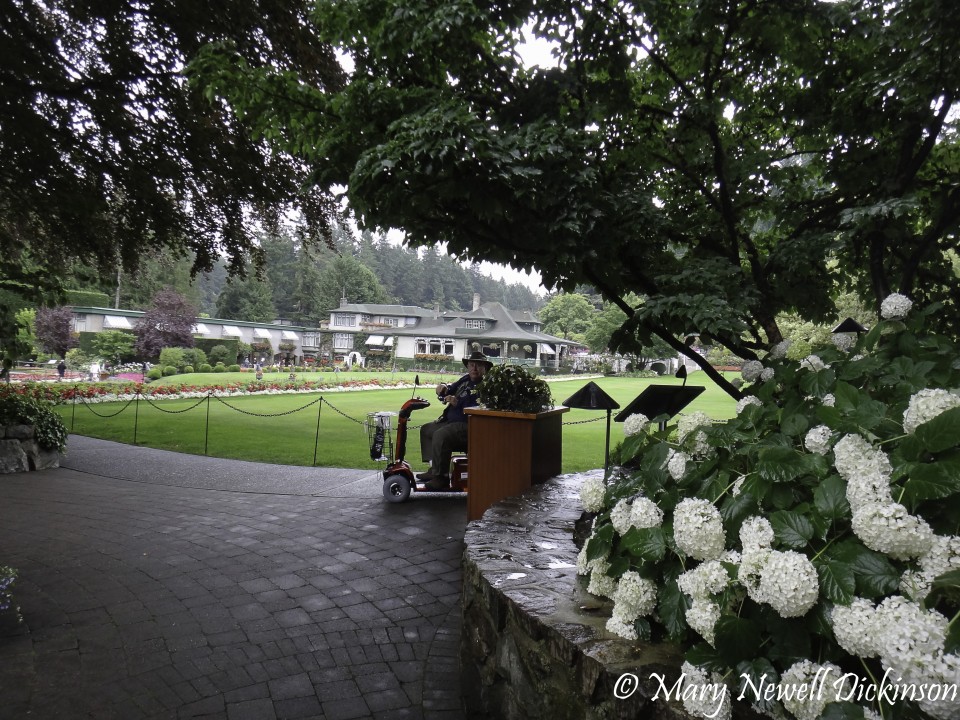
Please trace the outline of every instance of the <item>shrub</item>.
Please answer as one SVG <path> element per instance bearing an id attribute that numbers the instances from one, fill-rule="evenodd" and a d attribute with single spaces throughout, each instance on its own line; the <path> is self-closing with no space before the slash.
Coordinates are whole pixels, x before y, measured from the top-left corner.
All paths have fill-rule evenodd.
<path id="1" fill-rule="evenodd" d="M 214 365 L 219 363 L 224 364 L 230 361 L 236 361 L 236 356 L 231 357 L 231 354 L 228 348 L 224 345 L 220 344 L 221 345 L 216 345 L 211 348 L 208 355 L 208 362 Z"/>
<path id="2" fill-rule="evenodd" d="M 185 374 L 189 374 L 194 372 L 194 368 L 190 365 L 185 365 L 181 371 Z"/>
<path id="3" fill-rule="evenodd" d="M 177 374 L 179 372 L 175 366 L 164 366 L 162 371 L 164 376 L 172 376 Z"/>
<path id="4" fill-rule="evenodd" d="M 161 350 L 159 356 L 159 364 L 164 367 L 171 366 L 178 368 L 184 367 L 185 362 L 184 357 L 185 353 L 183 348 L 175 347 L 166 347 Z"/>
<path id="5" fill-rule="evenodd" d="M 38 444 L 43 448 L 63 452 L 65 448 L 68 432 L 59 414 L 55 412 L 49 402 L 18 394 L 11 393 L 0 397 L 0 425 L 12 425 L 19 424 L 34 426 L 34 436 Z"/>
<path id="6" fill-rule="evenodd" d="M 207 362 L 207 355 L 202 349 L 194 347 L 186 349 L 183 352 L 184 363 L 195 368 L 200 366 Z M 185 369 L 184 372 L 188 372 Z"/>
<path id="7" fill-rule="evenodd" d="M 478 400 L 488 409 L 525 413 L 536 413 L 552 405 L 552 395 L 548 384 L 542 379 L 532 376 L 520 366 L 510 365 L 497 365 L 488 371 L 478 388 Z"/>
<path id="8" fill-rule="evenodd" d="M 698 412 L 661 431 L 640 414 L 628 417 L 611 482 L 588 480 L 580 493 L 586 510 L 598 513 L 577 570 L 590 576 L 590 591 L 615 600 L 607 629 L 630 639 L 670 640 L 683 644 L 691 677 L 720 676 L 728 707 L 744 686 L 796 681 L 824 673 L 822 703 L 804 708 L 766 698 L 759 709 L 775 717 L 836 717 L 956 718 L 960 709 L 955 700 L 938 702 L 899 696 L 855 695 L 862 708 L 835 695 L 842 674 L 856 687 L 873 687 L 879 678 L 942 690 L 956 681 L 960 574 L 960 471 L 960 348 L 955 340 L 923 331 L 924 320 L 944 308 L 936 305 L 906 320 L 910 301 L 896 294 L 882 303 L 883 320 L 859 339 L 837 335 L 837 346 L 795 362 L 781 343 L 760 361 L 745 362 L 742 373 L 747 385 L 734 419 L 715 425 Z"/>
<path id="9" fill-rule="evenodd" d="M 232 364 L 227 368 L 229 372 L 240 372 L 241 368 L 239 364 Z"/>
<path id="10" fill-rule="evenodd" d="M 205 363 L 199 366 L 198 372 L 203 373 L 210 373 L 213 369 L 211 365 L 207 363 Z"/>
<path id="11" fill-rule="evenodd" d="M 226 368 L 223 363 L 218 362 L 213 368 L 213 372 L 216 373 L 221 373 L 226 372 Z"/>
<path id="12" fill-rule="evenodd" d="M 160 379 L 163 375 L 163 369 L 159 366 L 152 366 L 146 375 L 149 380 L 155 380 Z"/>

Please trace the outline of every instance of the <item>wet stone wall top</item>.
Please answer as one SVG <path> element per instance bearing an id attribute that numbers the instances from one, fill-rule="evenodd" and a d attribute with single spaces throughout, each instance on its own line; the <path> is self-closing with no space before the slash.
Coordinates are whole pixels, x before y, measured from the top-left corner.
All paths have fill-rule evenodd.
<path id="1" fill-rule="evenodd" d="M 481 520 L 470 523 L 465 535 L 463 616 L 461 660 L 466 707 L 471 718 L 650 718 L 689 719 L 679 703 L 663 701 L 662 682 L 672 686 L 680 675 L 682 656 L 675 646 L 624 641 L 604 628 L 613 603 L 590 595 L 576 573 L 577 547 L 574 542 L 574 527 L 582 512 L 578 492 L 586 475 L 565 475 L 533 487 L 521 497 L 506 499 L 488 510 Z"/>

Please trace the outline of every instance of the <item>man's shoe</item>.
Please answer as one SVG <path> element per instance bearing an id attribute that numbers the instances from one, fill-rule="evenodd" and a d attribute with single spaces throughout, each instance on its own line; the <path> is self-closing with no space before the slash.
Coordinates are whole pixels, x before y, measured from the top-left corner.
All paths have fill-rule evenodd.
<path id="1" fill-rule="evenodd" d="M 429 490 L 436 491 L 450 490 L 450 478 L 445 476 L 441 476 L 429 480 L 426 484 L 426 486 Z"/>
<path id="2" fill-rule="evenodd" d="M 423 481 L 432 481 L 436 476 L 429 471 L 425 471 L 427 472 L 420 473 L 416 475 L 416 479 Z"/>

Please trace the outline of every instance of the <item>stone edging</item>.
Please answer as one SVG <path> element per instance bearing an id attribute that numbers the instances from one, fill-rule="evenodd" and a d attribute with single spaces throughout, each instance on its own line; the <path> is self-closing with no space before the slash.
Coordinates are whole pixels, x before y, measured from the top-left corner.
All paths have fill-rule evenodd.
<path id="1" fill-rule="evenodd" d="M 60 455 L 56 450 L 47 450 L 40 447 L 34 437 L 34 425 L 20 425 L 0 426 L 0 474 L 14 473 L 59 467 Z"/>
<path id="2" fill-rule="evenodd" d="M 559 477 L 532 488 L 521 497 L 507 499 L 489 509 L 481 520 L 471 522 L 466 530 L 463 569 L 463 616 L 460 652 L 463 696 L 469 718 L 584 720 L 643 718 L 653 720 L 685 720 L 689 717 L 678 704 L 651 699 L 660 687 L 651 674 L 664 677 L 669 689 L 680 675 L 681 655 L 678 649 L 667 645 L 629 643 L 604 629 L 613 604 L 588 594 L 575 573 L 578 550 L 573 541 L 574 526 L 582 512 L 578 492 L 585 475 Z M 637 677 L 640 685 L 629 698 L 617 699 L 618 680 L 627 672 Z"/>

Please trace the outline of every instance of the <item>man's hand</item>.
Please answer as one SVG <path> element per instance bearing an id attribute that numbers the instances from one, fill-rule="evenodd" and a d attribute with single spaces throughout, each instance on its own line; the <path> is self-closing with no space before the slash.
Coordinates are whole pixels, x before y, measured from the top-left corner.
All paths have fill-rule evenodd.
<path id="1" fill-rule="evenodd" d="M 455 407 L 458 403 L 458 398 L 454 395 L 448 395 L 443 398 L 444 402 L 449 405 Z"/>

